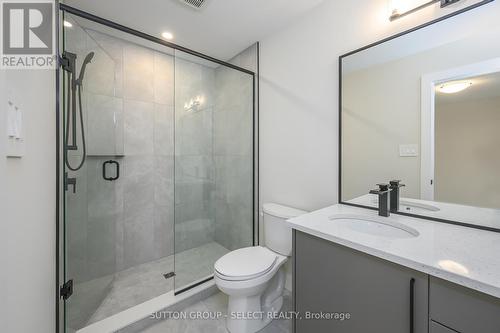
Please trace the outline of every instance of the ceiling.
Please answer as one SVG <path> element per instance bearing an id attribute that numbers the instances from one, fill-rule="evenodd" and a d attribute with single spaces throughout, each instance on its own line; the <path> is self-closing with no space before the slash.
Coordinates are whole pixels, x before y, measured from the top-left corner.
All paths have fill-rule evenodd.
<path id="1" fill-rule="evenodd" d="M 228 60 L 252 44 L 292 22 L 320 4 L 323 0 L 208 0 L 201 10 L 192 9 L 178 0 L 66 0 L 64 3 L 121 24 L 158 37 L 165 31 L 171 31 L 174 35 L 174 43 L 206 54 L 222 60 Z"/>
<path id="2" fill-rule="evenodd" d="M 494 73 L 470 78 L 463 80 L 472 82 L 472 86 L 466 90 L 453 94 L 447 94 L 439 92 L 436 95 L 436 104 L 439 105 L 455 103 L 462 103 L 474 100 L 500 98 L 500 73 Z"/>

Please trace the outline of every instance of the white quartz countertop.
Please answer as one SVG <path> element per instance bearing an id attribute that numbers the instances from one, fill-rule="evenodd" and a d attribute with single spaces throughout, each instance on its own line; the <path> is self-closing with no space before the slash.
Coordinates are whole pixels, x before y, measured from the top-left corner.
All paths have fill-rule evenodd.
<path id="1" fill-rule="evenodd" d="M 377 236 L 352 229 L 334 226 L 330 217 L 346 215 L 364 216 L 375 219 L 379 219 L 377 211 L 338 204 L 288 220 L 289 227 L 374 256 L 481 292 L 500 298 L 500 233 L 492 232 L 398 215 L 393 214 L 387 219 L 391 222 L 402 224 L 419 232 L 418 237 L 394 239 L 381 236 Z"/>

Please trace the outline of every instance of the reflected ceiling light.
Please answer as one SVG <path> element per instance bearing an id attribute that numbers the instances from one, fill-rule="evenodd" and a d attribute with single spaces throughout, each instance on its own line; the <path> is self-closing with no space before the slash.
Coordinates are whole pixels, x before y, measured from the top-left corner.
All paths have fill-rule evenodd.
<path id="1" fill-rule="evenodd" d="M 444 93 L 448 94 L 452 94 L 460 92 L 465 90 L 472 86 L 474 84 L 470 81 L 457 81 L 455 82 L 449 82 L 442 84 L 438 86 L 438 91 Z"/>
<path id="2" fill-rule="evenodd" d="M 71 27 L 73 26 L 71 22 L 70 24 L 70 22 L 65 20 L 63 23 L 64 27 L 72 28 Z"/>
<path id="3" fill-rule="evenodd" d="M 174 37 L 172 33 L 170 32 L 164 32 L 160 35 L 165 39 L 168 40 L 172 40 Z"/>
<path id="4" fill-rule="evenodd" d="M 391 10 L 390 21 L 393 21 L 416 12 L 421 10 L 436 3 L 440 3 L 441 8 L 448 7 L 446 6 L 456 3 L 462 0 L 426 0 L 418 1 L 413 8 L 408 6 L 408 0 L 403 1 L 403 0 L 391 0 Z"/>
<path id="5" fill-rule="evenodd" d="M 469 270 L 463 265 L 457 262 L 450 260 L 443 260 L 438 262 L 439 267 L 450 272 L 455 273 L 461 275 L 465 275 L 465 276 L 469 275 Z"/>

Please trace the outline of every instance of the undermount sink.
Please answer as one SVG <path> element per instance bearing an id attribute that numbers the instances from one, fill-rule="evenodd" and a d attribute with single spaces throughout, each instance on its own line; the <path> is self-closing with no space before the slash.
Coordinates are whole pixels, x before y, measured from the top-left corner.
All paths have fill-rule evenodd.
<path id="1" fill-rule="evenodd" d="M 403 224 L 393 221 L 387 218 L 370 217 L 359 215 L 343 215 L 336 215 L 329 218 L 333 223 L 332 227 L 339 228 L 345 228 L 360 233 L 368 234 L 373 236 L 389 238 L 413 238 L 419 236 L 419 232 L 416 230 Z"/>
<path id="2" fill-rule="evenodd" d="M 413 202 L 404 200 L 400 200 L 400 207 L 399 211 L 402 212 L 412 213 L 410 212 L 418 213 L 424 211 L 433 212 L 437 212 L 441 209 L 437 207 L 432 205 L 421 203 Z M 374 199 L 373 202 L 374 204 L 378 205 L 378 199 Z"/>

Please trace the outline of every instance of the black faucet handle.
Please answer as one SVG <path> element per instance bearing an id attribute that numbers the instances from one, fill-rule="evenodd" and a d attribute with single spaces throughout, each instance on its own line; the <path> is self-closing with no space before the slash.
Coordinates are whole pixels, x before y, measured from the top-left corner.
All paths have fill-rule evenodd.
<path id="1" fill-rule="evenodd" d="M 382 184 L 377 184 L 378 187 L 379 185 L 379 190 L 382 191 L 389 191 L 389 184 L 381 183 Z"/>
<path id="2" fill-rule="evenodd" d="M 390 183 L 390 188 L 398 188 L 407 186 L 405 184 L 401 184 L 401 180 L 391 180 Z"/>
<path id="3" fill-rule="evenodd" d="M 381 194 L 386 193 L 390 191 L 389 186 L 388 184 L 377 184 L 378 187 L 379 185 L 379 189 L 376 190 L 372 190 L 368 193 L 373 194 Z"/>

